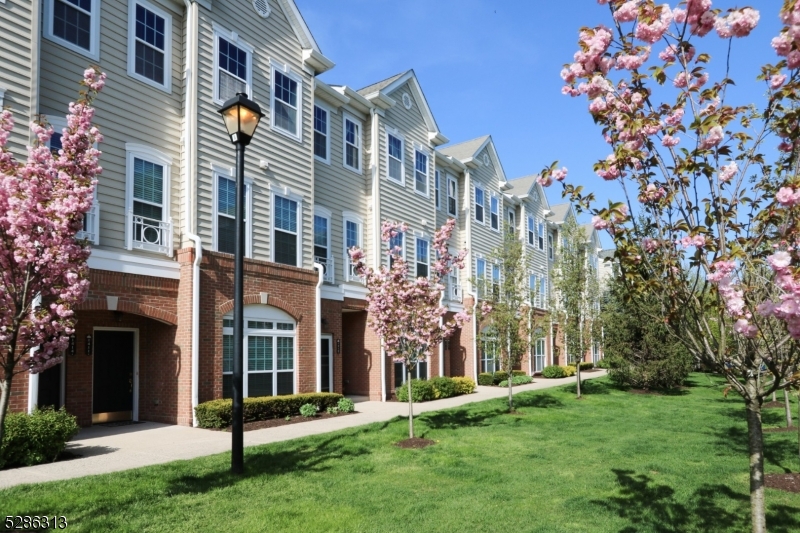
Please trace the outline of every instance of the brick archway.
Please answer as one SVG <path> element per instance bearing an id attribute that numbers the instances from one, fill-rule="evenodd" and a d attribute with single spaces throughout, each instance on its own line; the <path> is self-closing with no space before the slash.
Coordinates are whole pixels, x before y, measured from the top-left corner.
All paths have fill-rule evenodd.
<path id="1" fill-rule="evenodd" d="M 244 295 L 243 302 L 244 305 L 262 304 L 271 306 L 282 310 L 288 314 L 298 322 L 301 321 L 303 315 L 295 312 L 287 302 L 278 297 L 269 294 L 266 304 L 262 299 L 262 294 L 258 294 L 248 294 Z M 234 300 L 231 299 L 226 301 L 219 306 L 218 311 L 220 315 L 224 315 L 233 311 L 234 304 Z"/>
<path id="2" fill-rule="evenodd" d="M 176 326 L 178 323 L 178 318 L 176 314 L 149 305 L 123 300 L 119 300 L 116 307 L 116 311 L 145 316 L 151 318 Z M 108 310 L 108 301 L 104 298 L 89 298 L 80 305 L 76 306 L 76 310 Z"/>

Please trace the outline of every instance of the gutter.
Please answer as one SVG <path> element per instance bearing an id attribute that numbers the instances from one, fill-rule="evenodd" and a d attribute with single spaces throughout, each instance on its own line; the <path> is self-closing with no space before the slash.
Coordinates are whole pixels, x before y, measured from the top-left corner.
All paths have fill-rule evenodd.
<path id="1" fill-rule="evenodd" d="M 321 323 L 321 285 L 323 284 L 324 268 L 322 264 L 314 262 L 313 267 L 318 273 L 318 280 L 315 289 L 315 313 L 316 317 L 315 324 L 315 331 L 316 335 L 315 339 L 316 365 L 316 391 L 321 393 L 321 336 L 322 332 Z"/>
<path id="2" fill-rule="evenodd" d="M 478 297 L 477 292 L 471 292 L 469 293 L 473 300 L 473 343 L 473 366 L 476 385 L 478 381 L 478 350 L 477 346 L 478 328 L 478 321 L 476 315 L 478 304 Z"/>
<path id="3" fill-rule="evenodd" d="M 196 76 L 197 54 L 197 33 L 198 11 L 197 3 L 190 0 L 184 0 L 186 11 L 186 32 L 185 39 L 186 49 L 184 108 L 184 169 L 186 178 L 184 216 L 185 237 L 193 241 L 195 252 L 192 274 L 192 285 L 191 352 L 192 356 L 191 369 L 191 393 L 192 425 L 197 428 L 198 424 L 195 410 L 199 402 L 199 345 L 200 313 L 200 266 L 202 258 L 202 239 L 192 232 L 192 223 L 195 217 L 192 193 L 195 189 L 196 163 L 196 152 L 197 80 Z"/>
<path id="4" fill-rule="evenodd" d="M 381 262 L 381 250 L 380 229 L 381 225 L 380 216 L 380 185 L 378 174 L 379 127 L 378 120 L 379 115 L 374 107 L 370 107 L 371 131 L 370 169 L 372 182 L 372 228 L 373 262 L 374 268 L 379 269 Z M 386 367 L 386 355 L 383 343 L 383 339 L 381 339 L 381 362 L 380 367 L 381 389 L 381 402 L 385 402 L 387 394 L 386 379 L 387 370 Z"/>

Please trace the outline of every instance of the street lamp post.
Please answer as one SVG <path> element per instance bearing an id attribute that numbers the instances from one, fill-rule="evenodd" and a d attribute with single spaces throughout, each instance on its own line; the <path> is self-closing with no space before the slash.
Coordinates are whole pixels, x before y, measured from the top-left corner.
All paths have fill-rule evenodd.
<path id="1" fill-rule="evenodd" d="M 243 460 L 243 291 L 243 263 L 245 246 L 244 211 L 245 188 L 244 183 L 244 158 L 245 148 L 251 141 L 260 120 L 264 115 L 257 104 L 247 98 L 246 93 L 237 93 L 237 95 L 225 102 L 219 110 L 230 138 L 236 149 L 235 257 L 234 278 L 234 341 L 232 394 L 233 398 L 232 427 L 232 449 L 231 472 L 241 475 L 244 471 Z"/>

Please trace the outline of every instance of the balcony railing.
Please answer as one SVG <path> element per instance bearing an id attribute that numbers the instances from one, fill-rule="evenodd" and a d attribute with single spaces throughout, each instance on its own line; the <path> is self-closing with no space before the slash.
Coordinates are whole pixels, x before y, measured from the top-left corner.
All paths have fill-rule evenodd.
<path id="1" fill-rule="evenodd" d="M 152 219 L 129 212 L 129 216 L 128 249 L 135 249 L 162 253 L 168 256 L 172 256 L 173 247 L 172 224 L 172 220 L 163 221 Z"/>
<path id="2" fill-rule="evenodd" d="M 83 229 L 75 233 L 75 238 L 78 240 L 86 240 L 96 245 L 99 245 L 99 216 L 100 208 L 99 203 L 95 199 L 90 209 L 84 216 L 84 220 Z"/>
<path id="3" fill-rule="evenodd" d="M 335 279 L 334 260 L 332 256 L 327 257 L 314 256 L 314 262 L 323 265 L 323 281 L 327 283 L 334 283 Z"/>
<path id="4" fill-rule="evenodd" d="M 365 284 L 365 280 L 363 276 L 358 275 L 355 270 L 355 266 L 347 253 L 344 256 L 344 264 L 347 267 L 344 269 L 345 279 L 346 282 L 354 282 L 358 283 Z"/>
<path id="5" fill-rule="evenodd" d="M 448 293 L 449 300 L 453 301 L 462 302 L 462 288 L 459 284 L 452 283 L 452 279 L 451 282 L 448 284 L 449 294 Z"/>

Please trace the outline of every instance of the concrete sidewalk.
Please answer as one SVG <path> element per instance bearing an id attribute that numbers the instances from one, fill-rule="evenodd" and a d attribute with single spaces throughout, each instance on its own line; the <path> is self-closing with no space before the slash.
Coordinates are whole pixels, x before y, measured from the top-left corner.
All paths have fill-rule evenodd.
<path id="1" fill-rule="evenodd" d="M 95 426 L 83 429 L 67 446 L 67 451 L 82 457 L 70 460 L 0 471 L 0 489 L 26 483 L 35 483 L 108 473 L 179 460 L 190 459 L 229 451 L 231 446 L 231 433 L 180 426 L 145 422 L 126 426 L 116 427 Z M 391 402 L 363 401 L 356 403 L 356 413 L 351 415 L 244 432 L 245 447 L 300 438 L 393 419 L 398 416 L 408 416 L 407 403 Z M 506 388 L 478 386 L 476 393 L 413 405 L 415 414 L 439 410 L 506 396 Z M 538 379 L 531 384 L 514 387 L 514 393 L 551 388 L 575 382 L 575 377 L 559 379 Z M 584 379 L 592 379 L 606 375 L 605 371 L 584 374 Z"/>

